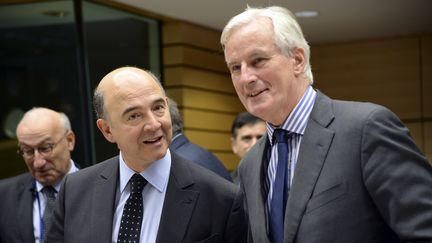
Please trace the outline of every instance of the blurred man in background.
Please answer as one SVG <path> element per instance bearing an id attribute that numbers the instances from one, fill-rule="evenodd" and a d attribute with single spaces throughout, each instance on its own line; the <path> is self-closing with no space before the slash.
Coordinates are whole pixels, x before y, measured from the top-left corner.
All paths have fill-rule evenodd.
<path id="1" fill-rule="evenodd" d="M 75 143 L 75 137 L 68 117 L 63 113 L 46 108 L 33 108 L 25 113 L 18 125 L 16 131 L 18 142 L 18 152 L 23 158 L 30 172 L 0 181 L 0 194 L 2 198 L 0 202 L 0 242 L 18 242 L 27 243 L 42 242 L 46 235 L 46 231 L 50 224 L 54 201 L 60 188 L 64 176 L 78 170 L 71 158 Z"/>
<path id="2" fill-rule="evenodd" d="M 173 99 L 169 98 L 169 107 L 172 124 L 173 138 L 169 148 L 174 151 L 181 156 L 212 171 L 231 182 L 231 176 L 222 163 L 217 157 L 207 150 L 189 141 L 189 140 L 183 133 L 183 122 L 178 109 L 177 104 Z"/>
<path id="3" fill-rule="evenodd" d="M 266 132 L 266 126 L 264 121 L 248 112 L 242 112 L 238 114 L 233 122 L 231 129 L 231 144 L 233 152 L 242 160 L 244 156 L 249 150 Z M 236 170 L 231 174 L 234 183 L 238 185 L 238 171 Z"/>

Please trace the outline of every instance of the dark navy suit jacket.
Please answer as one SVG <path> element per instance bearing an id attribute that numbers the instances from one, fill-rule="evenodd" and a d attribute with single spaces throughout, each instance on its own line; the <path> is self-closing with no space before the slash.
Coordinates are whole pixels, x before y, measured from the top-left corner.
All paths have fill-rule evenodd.
<path id="1" fill-rule="evenodd" d="M 170 150 L 175 152 L 182 157 L 186 159 L 202 166 L 214 172 L 227 180 L 232 181 L 231 177 L 229 173 L 224 166 L 220 160 L 210 152 L 199 146 L 190 142 L 186 136 L 181 134 L 175 138 L 172 142 L 169 147 Z"/>

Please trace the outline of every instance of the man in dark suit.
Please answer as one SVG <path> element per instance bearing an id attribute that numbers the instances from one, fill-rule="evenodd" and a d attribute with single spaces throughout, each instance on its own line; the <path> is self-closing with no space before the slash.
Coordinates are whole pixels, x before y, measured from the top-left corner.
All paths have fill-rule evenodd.
<path id="1" fill-rule="evenodd" d="M 47 242 L 143 242 L 147 243 L 162 242 L 245 242 L 247 225 L 242 204 L 242 195 L 233 184 L 202 167 L 183 159 L 168 149 L 172 136 L 172 130 L 167 98 L 161 84 L 150 72 L 131 67 L 123 67 L 110 72 L 101 81 L 95 91 L 94 104 L 98 118 L 97 126 L 109 142 L 116 143 L 120 151 L 119 155 L 67 177 L 59 194 L 59 200 L 54 212 L 54 220 L 48 234 Z"/>
<path id="2" fill-rule="evenodd" d="M 76 167 L 71 159 L 71 152 L 74 148 L 75 140 L 68 117 L 64 114 L 45 108 L 33 108 L 25 113 L 18 125 L 16 132 L 18 140 L 18 152 L 23 158 L 30 172 L 6 179 L 0 181 L 0 194 L 2 198 L 0 201 L 0 242 L 9 243 L 19 242 L 26 243 L 42 242 L 49 216 L 47 203 L 49 200 L 44 192 L 44 188 L 54 189 L 54 197 L 60 189 L 61 182 L 66 174 L 77 171 Z"/>
<path id="3" fill-rule="evenodd" d="M 214 172 L 229 181 L 232 181 L 230 175 L 222 163 L 217 157 L 207 150 L 189 141 L 189 140 L 183 133 L 183 123 L 182 119 L 178 110 L 177 103 L 173 99 L 169 98 L 169 108 L 172 124 L 173 137 L 169 149 L 174 152 L 178 154 L 182 157 L 186 159 L 202 166 Z"/>
<path id="4" fill-rule="evenodd" d="M 242 112 L 237 115 L 232 124 L 231 129 L 231 146 L 233 151 L 241 160 L 246 154 L 255 144 L 261 137 L 265 135 L 266 131 L 266 124 L 264 121 L 248 112 Z M 236 169 L 231 175 L 234 183 L 239 185 L 238 174 L 238 170 Z"/>
<path id="5" fill-rule="evenodd" d="M 245 194 L 245 204 L 249 216 L 252 241 L 261 243 L 272 242 L 342 243 L 349 242 L 432 242 L 432 168 L 425 157 L 416 146 L 407 129 L 397 117 L 386 108 L 374 104 L 333 100 L 312 88 L 313 79 L 309 59 L 309 47 L 296 20 L 288 10 L 278 7 L 270 7 L 261 9 L 251 8 L 231 19 L 222 32 L 221 42 L 236 92 L 247 110 L 267 122 L 267 135 L 258 141 L 241 162 L 239 173 L 241 187 Z"/>

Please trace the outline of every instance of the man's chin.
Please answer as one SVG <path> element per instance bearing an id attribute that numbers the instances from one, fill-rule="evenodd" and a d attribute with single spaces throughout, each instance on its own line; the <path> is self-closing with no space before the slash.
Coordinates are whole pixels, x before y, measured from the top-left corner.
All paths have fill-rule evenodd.
<path id="1" fill-rule="evenodd" d="M 36 176 L 36 180 L 41 183 L 41 184 L 45 186 L 48 185 L 53 185 L 55 183 L 56 179 L 56 177 L 52 175 L 46 174 L 48 175 L 38 175 Z"/>

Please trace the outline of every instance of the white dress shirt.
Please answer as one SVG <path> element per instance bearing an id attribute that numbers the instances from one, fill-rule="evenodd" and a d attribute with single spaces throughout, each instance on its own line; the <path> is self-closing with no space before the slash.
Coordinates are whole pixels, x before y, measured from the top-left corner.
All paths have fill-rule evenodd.
<path id="1" fill-rule="evenodd" d="M 46 198 L 42 191 L 44 187 L 42 184 L 37 181 L 36 180 L 35 186 L 36 194 L 35 198 L 33 202 L 33 225 L 34 229 L 35 243 L 40 243 L 41 241 L 41 229 L 42 231 L 41 225 L 43 214 L 45 210 L 46 202 Z M 75 164 L 72 159 L 71 161 L 70 159 L 71 164 L 70 168 L 67 174 L 69 174 L 75 172 L 79 170 L 75 165 Z M 55 192 L 56 198 L 64 178 L 62 180 L 53 185 L 51 185 L 55 188 L 56 194 Z"/>
<path id="2" fill-rule="evenodd" d="M 143 219 L 141 227 L 140 238 L 140 243 L 152 243 L 156 242 L 157 235 L 163 207 L 171 166 L 171 157 L 170 152 L 168 149 L 166 154 L 162 159 L 155 161 L 144 171 L 139 174 L 145 178 L 148 183 L 143 189 Z M 120 179 L 116 195 L 116 209 L 114 215 L 113 221 L 112 242 L 116 243 L 118 235 L 123 209 L 130 194 L 130 188 L 128 184 L 129 180 L 135 172 L 126 165 L 120 151 L 119 162 L 119 173 Z"/>

